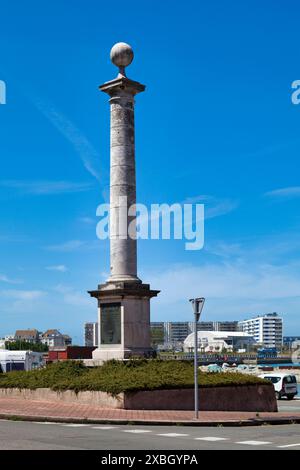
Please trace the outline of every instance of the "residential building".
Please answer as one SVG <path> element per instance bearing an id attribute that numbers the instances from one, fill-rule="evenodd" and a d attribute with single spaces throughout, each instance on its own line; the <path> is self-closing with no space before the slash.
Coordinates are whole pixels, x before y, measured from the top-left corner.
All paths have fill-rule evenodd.
<path id="1" fill-rule="evenodd" d="M 86 322 L 84 325 L 84 342 L 85 346 L 89 347 L 98 346 L 98 322 Z"/>
<path id="2" fill-rule="evenodd" d="M 238 332 L 239 330 L 239 322 L 237 321 L 219 321 L 213 323 L 215 324 L 214 331 L 233 332 Z"/>
<path id="3" fill-rule="evenodd" d="M 16 330 L 14 338 L 15 341 L 24 341 L 28 342 L 35 343 L 39 342 L 39 337 L 40 333 L 35 329 L 28 329 L 26 330 Z"/>
<path id="4" fill-rule="evenodd" d="M 152 345 L 155 348 L 158 344 L 168 346 L 169 349 L 171 345 L 178 347 L 182 344 L 188 335 L 194 332 L 194 322 L 150 322 L 151 331 Z M 197 331 L 239 331 L 239 325 L 237 321 L 211 321 L 205 322 L 201 321 L 197 323 Z"/>
<path id="5" fill-rule="evenodd" d="M 17 330 L 14 336 L 9 335 L 5 337 L 5 342 L 21 341 L 33 343 L 40 343 L 48 345 L 48 347 L 67 346 L 72 344 L 72 339 L 69 335 L 63 334 L 57 329 L 49 329 L 43 333 L 38 331 L 37 329 L 28 329 L 26 330 Z"/>
<path id="6" fill-rule="evenodd" d="M 72 344 L 72 339 L 69 335 L 65 334 L 63 334 L 64 341 L 64 345 L 67 346 L 71 346 Z"/>
<path id="7" fill-rule="evenodd" d="M 40 341 L 42 344 L 46 344 L 49 348 L 52 347 L 63 347 L 65 346 L 65 342 L 64 335 L 60 333 L 57 329 L 50 329 L 43 333 L 40 337 Z"/>
<path id="8" fill-rule="evenodd" d="M 200 331 L 213 331 L 214 329 L 214 323 L 213 321 L 205 322 L 201 321 L 197 323 L 197 330 Z M 195 328 L 195 324 L 194 322 L 190 322 L 188 323 L 189 327 L 189 333 L 190 333 L 194 332 Z"/>
<path id="9" fill-rule="evenodd" d="M 4 339 L 5 339 L 5 342 L 14 342 L 15 340 L 15 336 L 13 335 L 6 335 Z"/>
<path id="10" fill-rule="evenodd" d="M 275 312 L 273 313 L 269 313 L 265 315 L 257 316 L 250 319 L 238 322 L 242 331 L 254 337 L 255 342 L 265 347 L 272 348 L 282 348 L 283 338 L 282 334 L 283 328 L 283 321 L 281 317 Z"/>
<path id="11" fill-rule="evenodd" d="M 300 336 L 284 336 L 283 339 L 283 345 L 289 348 L 290 349 L 297 349 L 299 346 L 300 340 Z"/>
<path id="12" fill-rule="evenodd" d="M 165 342 L 174 344 L 179 343 L 183 343 L 185 339 L 189 334 L 190 333 L 189 326 L 189 322 L 166 322 L 165 325 Z"/>
<path id="13" fill-rule="evenodd" d="M 215 321 L 205 322 L 201 321 L 197 323 L 197 330 L 200 331 L 227 331 L 225 332 L 232 331 L 239 331 L 239 326 L 238 321 Z M 194 322 L 189 322 L 189 328 L 190 332 L 194 332 Z"/>
<path id="14" fill-rule="evenodd" d="M 229 331 L 199 331 L 197 341 L 198 339 L 198 347 L 199 351 L 204 352 L 213 352 L 217 353 L 225 350 L 229 352 L 234 351 L 242 350 L 246 351 L 249 350 L 251 345 L 255 342 L 253 337 L 248 334 L 243 332 Z M 184 341 L 184 352 L 193 352 L 194 348 L 195 333 L 191 333 Z"/>

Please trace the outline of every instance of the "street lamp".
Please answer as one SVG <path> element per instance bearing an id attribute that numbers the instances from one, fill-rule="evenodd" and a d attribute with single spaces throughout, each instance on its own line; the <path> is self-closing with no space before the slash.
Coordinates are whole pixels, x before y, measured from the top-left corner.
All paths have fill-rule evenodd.
<path id="1" fill-rule="evenodd" d="M 198 411 L 199 407 L 198 402 L 198 335 L 197 324 L 200 318 L 204 304 L 206 298 L 200 297 L 202 298 L 195 298 L 189 300 L 192 304 L 194 315 L 194 392 L 195 414 L 195 419 L 198 419 Z"/>

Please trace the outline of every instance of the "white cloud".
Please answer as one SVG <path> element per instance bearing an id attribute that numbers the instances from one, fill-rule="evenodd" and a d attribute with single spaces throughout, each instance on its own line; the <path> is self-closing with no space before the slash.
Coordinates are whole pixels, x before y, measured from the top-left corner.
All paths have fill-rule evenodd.
<path id="1" fill-rule="evenodd" d="M 80 192 L 89 190 L 93 187 L 91 183 L 79 183 L 67 181 L 32 181 L 10 180 L 0 181 L 0 186 L 3 187 L 18 190 L 23 194 L 42 195 L 51 195 L 69 193 Z"/>
<path id="2" fill-rule="evenodd" d="M 37 290 L 20 290 L 13 289 L 9 290 L 4 290 L 0 291 L 0 296 L 3 297 L 15 300 L 28 301 L 36 300 L 42 298 L 42 297 L 47 294 L 43 291 Z"/>
<path id="3" fill-rule="evenodd" d="M 106 245 L 100 242 L 102 241 L 98 239 L 94 239 L 92 240 L 71 240 L 64 242 L 58 244 L 45 246 L 44 249 L 49 251 L 58 252 L 64 253 L 71 252 L 78 250 L 101 250 L 106 249 Z"/>
<path id="4" fill-rule="evenodd" d="M 208 264 L 200 267 L 190 266 L 174 266 L 160 274 L 156 275 L 153 281 L 163 292 L 168 293 L 168 298 L 172 301 L 179 301 L 190 296 L 196 295 L 194 291 L 202 291 L 198 293 L 211 298 L 234 299 L 247 299 L 251 298 L 256 299 L 274 299 L 286 297 L 300 297 L 299 284 L 300 286 L 300 274 L 289 265 L 283 266 L 277 266 L 266 264 L 251 267 L 247 264 L 223 263 L 225 264 Z"/>
<path id="5" fill-rule="evenodd" d="M 64 265 L 56 265 L 52 266 L 48 266 L 44 269 L 51 271 L 64 272 L 68 271 L 68 268 Z"/>
<path id="6" fill-rule="evenodd" d="M 238 203 L 236 201 L 228 200 L 225 200 L 221 201 L 215 201 L 215 202 L 212 206 L 208 206 L 208 208 L 205 204 L 205 219 L 209 219 L 221 216 L 228 214 L 234 210 L 238 207 Z"/>
<path id="7" fill-rule="evenodd" d="M 178 321 L 192 319 L 192 313 L 188 304 L 188 299 L 197 296 L 204 296 L 206 300 L 203 316 L 204 320 L 214 320 L 223 319 L 232 320 L 245 318 L 250 315 L 276 311 L 286 313 L 285 317 L 286 323 L 290 324 L 299 318 L 300 302 L 300 267 L 289 264 L 281 266 L 266 264 L 249 265 L 248 263 L 229 263 L 217 264 L 213 263 L 200 266 L 174 265 L 165 270 L 161 268 L 146 278 L 150 282 L 152 288 L 162 290 L 157 299 L 152 302 L 154 319 Z"/>
<path id="8" fill-rule="evenodd" d="M 45 248 L 50 251 L 65 252 L 71 252 L 76 250 L 82 247 L 86 244 L 86 242 L 79 240 L 72 240 L 59 244 L 55 245 L 51 245 L 46 247 Z"/>
<path id="9" fill-rule="evenodd" d="M 105 281 L 106 280 L 109 278 L 110 274 L 108 271 L 101 271 L 99 275 L 101 280 Z"/>
<path id="10" fill-rule="evenodd" d="M 55 287 L 54 291 L 62 295 L 63 301 L 67 304 L 72 305 L 76 307 L 82 306 L 86 308 L 89 307 L 92 309 L 96 307 L 95 303 L 88 293 L 82 290 L 78 291 L 72 287 L 60 284 Z"/>
<path id="11" fill-rule="evenodd" d="M 281 188 L 276 190 L 270 191 L 265 193 L 264 196 L 274 198 L 279 198 L 277 199 L 300 197 L 300 186 L 293 186 L 295 187 L 291 187 Z"/>
<path id="12" fill-rule="evenodd" d="M 3 282 L 11 284 L 22 284 L 23 282 L 22 280 L 14 279 L 9 278 L 9 277 L 4 274 L 0 274 L 0 282 Z"/>
<path id="13" fill-rule="evenodd" d="M 81 217 L 77 220 L 80 222 L 87 225 L 92 225 L 94 224 L 95 226 L 97 221 L 94 218 L 90 217 Z"/>
<path id="14" fill-rule="evenodd" d="M 204 204 L 204 216 L 205 220 L 228 214 L 238 207 L 238 202 L 230 199 L 219 199 L 213 196 L 205 195 L 201 195 L 193 197 L 189 197 L 182 201 L 177 203 L 175 202 L 171 204 L 163 203 L 159 204 L 159 209 L 152 210 L 152 206 L 144 212 L 138 215 L 138 225 L 139 223 L 141 233 L 148 233 L 148 226 L 156 223 L 156 222 L 169 216 L 171 206 L 180 206 L 182 211 L 185 204 L 191 204 L 194 206 L 197 204 Z M 196 221 L 201 224 L 203 221 L 203 216 L 201 211 L 200 215 L 195 217 Z M 183 228 L 191 229 L 190 224 L 186 224 L 184 220 Z M 198 230 L 202 226 L 199 224 Z M 179 229 L 182 227 L 175 226 Z M 168 217 L 164 220 L 168 221 Z M 195 211 L 193 211 L 195 216 Z"/>
<path id="15" fill-rule="evenodd" d="M 238 257 L 244 254 L 244 252 L 242 248 L 240 243 L 228 243 L 221 241 L 213 243 L 208 243 L 206 244 L 204 249 L 209 253 L 219 256 L 223 258 L 227 258 Z"/>
<path id="16" fill-rule="evenodd" d="M 283 232 L 278 234 L 263 236 L 258 239 L 257 237 L 250 237 L 229 243 L 222 241 L 213 241 L 206 244 L 205 249 L 206 252 L 219 256 L 226 259 L 236 260 L 241 260 L 241 262 L 250 264 L 252 265 L 257 263 L 257 261 L 264 260 L 265 263 L 273 264 L 279 260 L 285 263 L 288 258 L 293 259 L 294 265 L 298 258 L 300 247 L 300 240 L 297 232 Z"/>
<path id="17" fill-rule="evenodd" d="M 239 206 L 238 201 L 226 198 L 222 199 L 213 196 L 207 195 L 198 195 L 200 196 L 191 197 L 187 198 L 182 204 L 193 204 L 200 203 L 204 204 L 205 208 L 205 219 L 209 219 L 217 217 L 228 214 L 234 210 Z"/>
<path id="18" fill-rule="evenodd" d="M 51 123 L 71 144 L 81 159 L 86 170 L 100 182 L 100 174 L 98 169 L 100 160 L 100 157 L 97 151 L 89 141 L 73 123 L 73 122 L 56 109 L 50 103 L 43 102 L 39 99 L 35 99 L 35 105 L 39 110 Z M 103 181 L 103 175 L 102 177 L 102 183 Z"/>

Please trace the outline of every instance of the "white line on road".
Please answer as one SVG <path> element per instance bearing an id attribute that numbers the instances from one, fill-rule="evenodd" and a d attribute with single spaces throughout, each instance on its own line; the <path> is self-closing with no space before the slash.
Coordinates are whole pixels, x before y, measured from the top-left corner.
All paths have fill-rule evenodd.
<path id="1" fill-rule="evenodd" d="M 131 433 L 137 433 L 135 434 L 142 433 L 150 433 L 153 431 L 149 430 L 139 429 L 135 429 L 133 430 L 125 430 L 122 432 Z"/>
<path id="2" fill-rule="evenodd" d="M 252 440 L 254 441 L 248 440 L 250 441 L 242 441 L 236 442 L 236 444 L 249 445 L 257 446 L 261 445 L 265 445 L 272 444 L 271 442 L 264 441 L 260 441 Z"/>
<path id="3" fill-rule="evenodd" d="M 172 433 L 166 433 L 162 434 L 157 434 L 158 436 L 169 437 L 178 437 L 189 436 L 188 434 Z"/>
<path id="4" fill-rule="evenodd" d="M 228 438 L 216 437 L 197 437 L 199 438 L 195 438 L 195 440 L 200 440 L 212 442 L 227 440 L 228 440 Z"/>
<path id="5" fill-rule="evenodd" d="M 286 448 L 300 446 L 300 443 L 295 443 L 297 444 L 290 444 L 286 445 L 278 446 L 278 448 Z"/>
<path id="6" fill-rule="evenodd" d="M 56 422 L 32 422 L 35 424 L 50 425 L 59 425 L 62 423 Z"/>
<path id="7" fill-rule="evenodd" d="M 94 426 L 91 429 L 107 430 L 117 429 L 116 427 L 112 426 Z"/>
<path id="8" fill-rule="evenodd" d="M 87 427 L 91 425 L 87 424 L 64 424 L 61 426 L 68 427 Z"/>

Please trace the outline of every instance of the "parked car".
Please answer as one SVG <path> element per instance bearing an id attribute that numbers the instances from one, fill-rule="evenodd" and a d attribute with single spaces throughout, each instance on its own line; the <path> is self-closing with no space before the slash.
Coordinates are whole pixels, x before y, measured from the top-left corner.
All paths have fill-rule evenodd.
<path id="1" fill-rule="evenodd" d="M 257 370 L 257 366 L 256 365 L 240 364 L 236 367 L 237 372 L 240 372 L 248 374 L 256 374 Z"/>
<path id="2" fill-rule="evenodd" d="M 274 386 L 276 398 L 279 400 L 283 397 L 287 397 L 288 400 L 292 400 L 297 393 L 297 383 L 296 376 L 291 374 L 279 373 L 268 373 L 260 375 L 260 377 L 272 382 Z"/>

